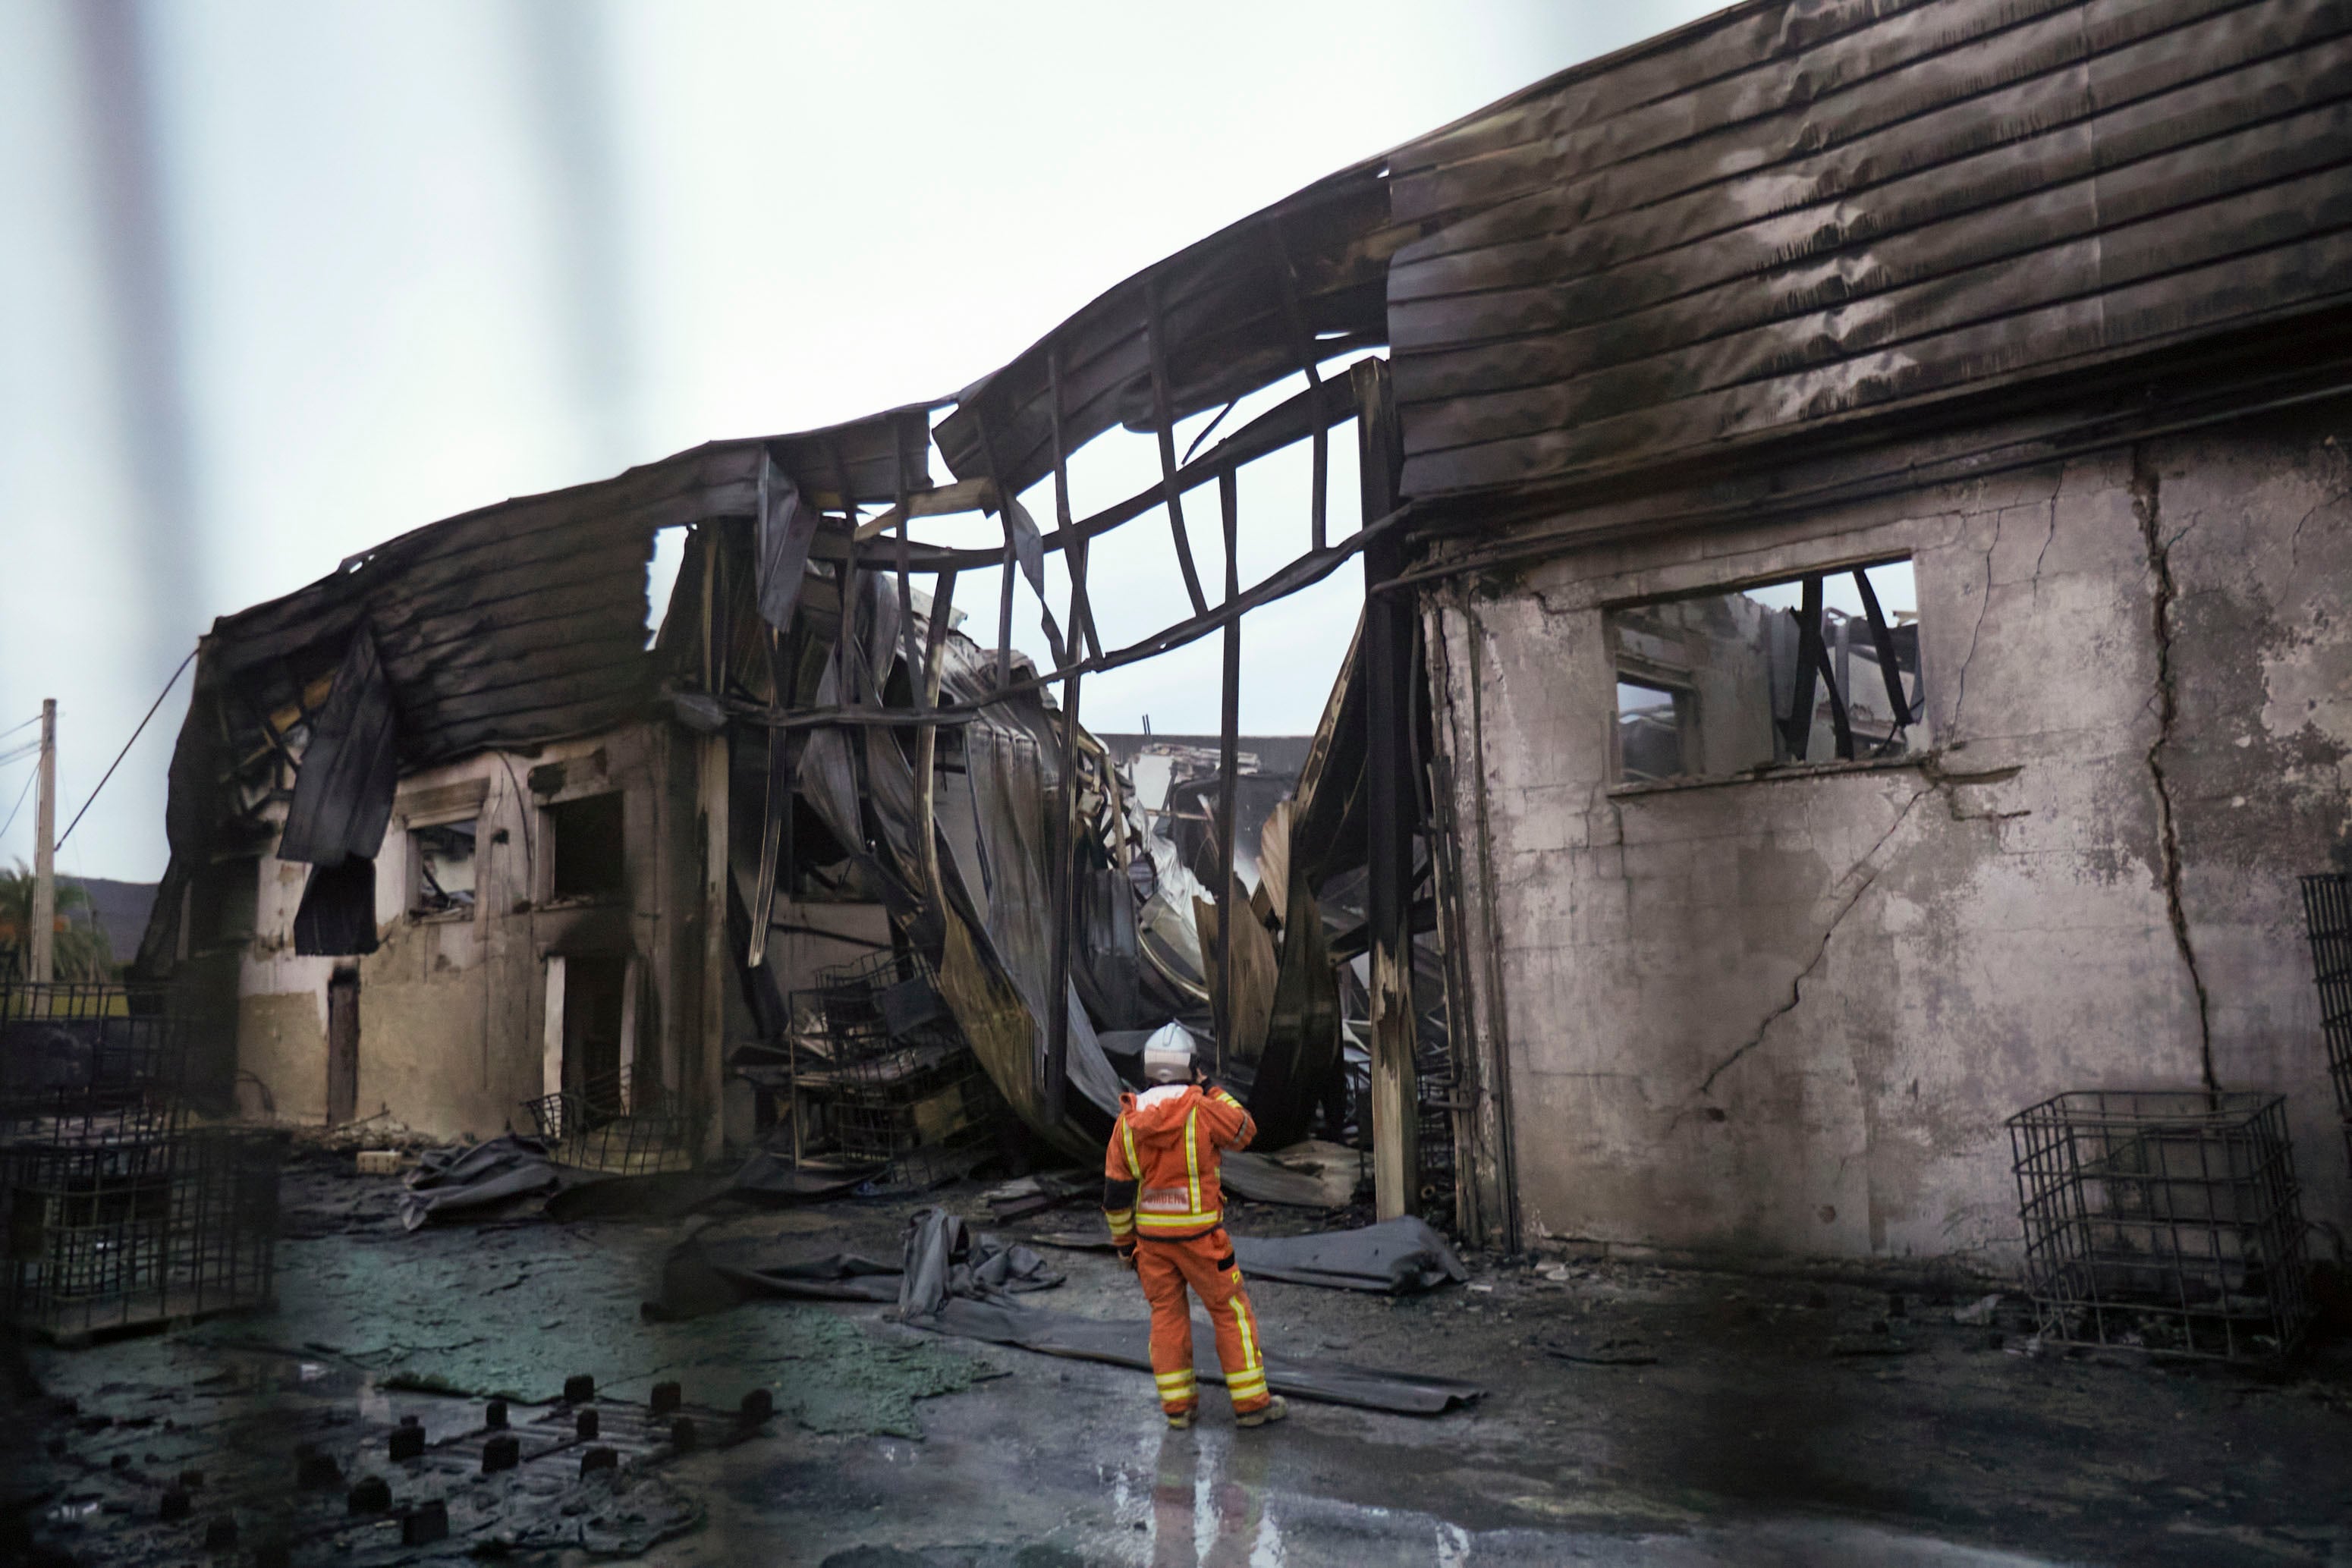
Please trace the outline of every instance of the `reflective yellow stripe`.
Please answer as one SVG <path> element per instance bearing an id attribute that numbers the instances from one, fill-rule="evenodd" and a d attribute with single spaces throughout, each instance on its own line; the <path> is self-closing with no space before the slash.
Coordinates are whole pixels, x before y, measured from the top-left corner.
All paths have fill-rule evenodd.
<path id="1" fill-rule="evenodd" d="M 1202 1207 L 1196 1138 L 1197 1122 L 1197 1107 L 1187 1113 L 1184 1134 L 1184 1143 L 1188 1174 L 1188 1185 L 1191 1208 L 1197 1213 Z"/>
<path id="2" fill-rule="evenodd" d="M 1183 1371 L 1155 1375 L 1157 1383 L 1163 1388 L 1175 1387 L 1179 1388 L 1192 1385 L 1195 1380 L 1195 1373 L 1190 1369 Z"/>
<path id="3" fill-rule="evenodd" d="M 1122 1114 L 1118 1125 L 1127 1161 L 1129 1166 L 1132 1178 L 1139 1183 L 1142 1178 L 1140 1164 L 1132 1134 L 1132 1128 Z"/>
<path id="4" fill-rule="evenodd" d="M 1221 1223 L 1221 1211 L 1187 1214 L 1171 1214 L 1146 1210 L 1139 1212 L 1135 1218 L 1136 1228 L 1141 1231 L 1190 1234 L 1213 1228 Z"/>
<path id="5" fill-rule="evenodd" d="M 1253 1325 L 1244 1301 L 1237 1296 L 1232 1304 L 1243 1347 L 1244 1366 L 1255 1372 L 1262 1366 L 1255 1344 Z"/>

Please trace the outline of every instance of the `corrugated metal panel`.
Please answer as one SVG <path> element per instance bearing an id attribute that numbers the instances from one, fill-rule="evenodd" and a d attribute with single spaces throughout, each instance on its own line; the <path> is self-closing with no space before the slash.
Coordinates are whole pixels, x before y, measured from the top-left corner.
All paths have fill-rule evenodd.
<path id="1" fill-rule="evenodd" d="M 1301 352 L 1281 287 L 1284 260 L 1293 274 L 1299 315 L 1318 358 L 1329 358 L 1384 340 L 1384 277 L 1390 253 L 1417 231 L 1392 226 L 1379 159 L 1331 176 L 1166 258 L 1104 293 L 1003 368 L 969 387 L 932 434 L 951 471 L 963 479 L 996 476 L 1017 493 L 1053 470 L 1049 354 L 1061 352 L 1064 441 L 1071 451 L 1118 423 L 1140 432 L 1155 428 L 1149 347 L 1150 300 L 1159 292 L 1173 413 L 1177 418 L 1223 403 L 1299 370 Z"/>
<path id="2" fill-rule="evenodd" d="M 1391 156 L 1395 218 L 1443 225 L 1396 253 L 1390 273 L 1390 324 L 1407 451 L 1405 490 L 1418 497 L 1623 471 L 1966 389 L 1992 386 L 2352 300 L 2352 10 L 2347 0 L 2027 0 L 2020 3 L 1770 0 L 1572 72 Z"/>
<path id="3" fill-rule="evenodd" d="M 218 621 L 205 643 L 194 701 L 174 757 L 169 828 L 176 850 L 203 841 L 218 824 L 284 784 L 279 753 L 299 751 L 357 630 L 372 632 L 394 712 L 400 762 L 409 768 L 449 759 L 490 745 L 524 745 L 602 730 L 646 711 L 658 661 L 646 651 L 646 570 L 659 528 L 755 513 L 762 449 L 822 506 L 839 507 L 844 487 L 861 505 L 888 504 L 905 488 L 928 487 L 928 410 L 911 407 L 804 434 L 709 444 L 600 482 L 503 503 L 416 529 L 347 560 L 337 572 L 292 594 Z"/>

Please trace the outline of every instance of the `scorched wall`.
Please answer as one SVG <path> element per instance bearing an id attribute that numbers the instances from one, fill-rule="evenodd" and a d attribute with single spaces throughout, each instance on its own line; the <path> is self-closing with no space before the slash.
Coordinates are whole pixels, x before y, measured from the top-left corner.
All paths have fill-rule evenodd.
<path id="1" fill-rule="evenodd" d="M 1509 1141 L 1522 1234 L 1741 1253 L 1978 1256 L 1997 1267 L 2014 1262 L 2018 1227 L 2004 1117 L 2067 1088 L 2218 1084 L 2287 1094 L 2309 1218 L 2344 1219 L 2348 1173 L 2324 1061 L 2295 877 L 2345 862 L 2352 720 L 2350 416 L 2342 405 L 1772 525 L 1591 547 L 1512 574 L 1459 580 L 1426 601 L 1462 879 L 1467 1011 L 1481 1058 L 1508 1071 Z M 1907 554 L 1916 568 L 1930 749 L 1919 758 L 1677 787 L 1612 786 L 1614 695 L 1604 607 Z"/>

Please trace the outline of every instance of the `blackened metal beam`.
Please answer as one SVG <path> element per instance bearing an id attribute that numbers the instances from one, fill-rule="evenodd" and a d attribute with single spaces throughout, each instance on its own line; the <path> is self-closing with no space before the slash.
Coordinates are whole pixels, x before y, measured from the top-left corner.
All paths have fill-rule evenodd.
<path id="1" fill-rule="evenodd" d="M 1296 271 L 1282 234 L 1280 214 L 1270 212 L 1265 222 L 1269 246 L 1287 325 L 1310 394 L 1319 390 L 1321 382 L 1315 341 L 1300 306 Z M 1318 422 L 1312 434 L 1311 522 L 1311 549 L 1319 549 L 1326 546 L 1328 528 L 1328 428 Z"/>
<path id="2" fill-rule="evenodd" d="M 1217 1073 L 1223 1075 L 1237 1021 L 1234 962 L 1236 924 L 1245 916 L 1246 904 L 1235 896 L 1234 865 L 1237 838 L 1237 741 L 1242 619 L 1236 614 L 1223 626 L 1220 747 L 1219 856 L 1220 876 L 1215 896 L 1218 911 L 1218 981 L 1215 995 Z M 1229 608 L 1239 601 L 1237 474 L 1228 469 L 1219 476 L 1219 497 L 1225 561 L 1223 602 Z"/>
<path id="3" fill-rule="evenodd" d="M 1181 576 L 1196 615 L 1207 612 L 1207 606 L 1184 523 L 1181 489 L 1173 481 L 1179 470 L 1173 444 L 1173 419 L 1165 348 L 1160 283 L 1156 274 L 1149 283 L 1147 298 L 1147 336 L 1157 438 L 1160 459 L 1167 512 Z"/>
<path id="4" fill-rule="evenodd" d="M 1081 675 L 1074 672 L 1063 681 L 1061 748 L 1058 806 L 1055 831 L 1048 835 L 1049 863 L 1054 869 L 1051 916 L 1052 931 L 1045 1024 L 1046 1051 L 1041 1075 L 1042 1112 L 1049 1119 L 1058 1119 L 1064 1104 L 1067 1072 L 1071 943 L 1078 886 L 1076 778 L 1079 756 Z M 1060 396 L 1059 346 L 1049 356 L 1048 371 L 1052 399 L 1053 479 L 1057 526 L 1068 528 L 1070 511 Z M 1085 590 L 1085 553 L 1082 548 L 1069 552 L 1067 562 L 1071 577 L 1071 653 L 1081 654 L 1092 623 Z"/>

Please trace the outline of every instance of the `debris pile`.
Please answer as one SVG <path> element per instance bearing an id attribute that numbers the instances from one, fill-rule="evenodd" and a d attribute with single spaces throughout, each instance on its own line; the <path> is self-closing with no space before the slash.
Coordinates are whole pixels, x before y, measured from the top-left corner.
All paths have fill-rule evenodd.
<path id="1" fill-rule="evenodd" d="M 867 1170 L 887 1184 L 922 1189 L 968 1173 L 992 1150 L 1007 1109 L 939 991 L 932 966 L 913 951 L 887 951 L 821 972 L 816 985 L 792 994 L 791 1028 L 782 1041 L 738 1052 L 737 1071 L 788 1106 L 789 1141 L 794 1160 L 817 1166 Z"/>

